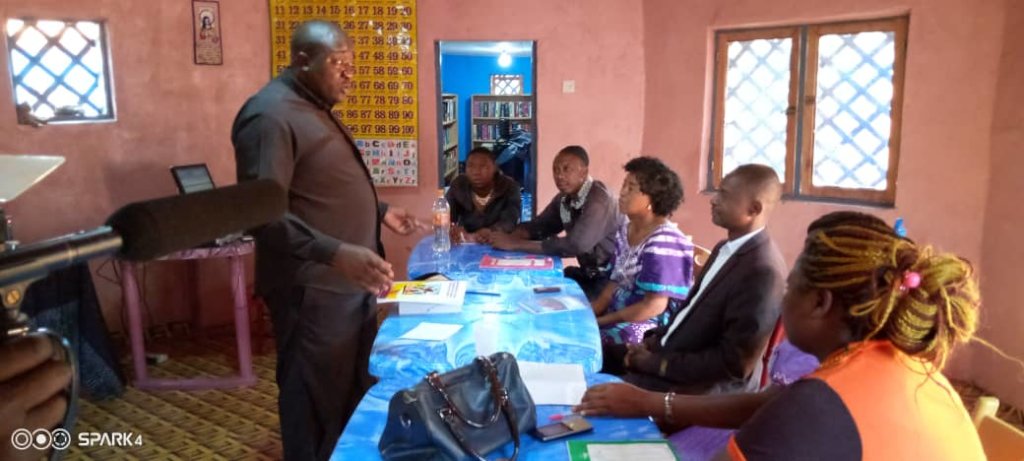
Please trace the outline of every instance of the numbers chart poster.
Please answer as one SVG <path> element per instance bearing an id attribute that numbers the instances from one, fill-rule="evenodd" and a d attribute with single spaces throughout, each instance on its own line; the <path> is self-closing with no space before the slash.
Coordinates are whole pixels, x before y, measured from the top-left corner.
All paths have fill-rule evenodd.
<path id="1" fill-rule="evenodd" d="M 346 101 L 335 107 L 333 112 L 351 129 L 376 186 L 416 186 L 418 175 L 418 126 L 416 24 L 416 0 L 270 0 L 272 57 L 272 72 L 275 76 L 290 64 L 289 40 L 295 27 L 305 21 L 315 19 L 333 20 L 339 23 L 355 43 L 355 80 Z"/>

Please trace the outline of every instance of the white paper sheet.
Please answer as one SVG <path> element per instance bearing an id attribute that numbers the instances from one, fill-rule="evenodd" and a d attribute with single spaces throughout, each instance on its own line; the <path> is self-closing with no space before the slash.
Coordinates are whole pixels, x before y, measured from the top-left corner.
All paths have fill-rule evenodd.
<path id="1" fill-rule="evenodd" d="M 631 460 L 656 461 L 677 461 L 676 457 L 667 444 L 661 443 L 634 443 L 612 444 L 599 444 L 595 443 L 587 446 L 590 461 L 608 461 Z"/>
<path id="2" fill-rule="evenodd" d="M 582 366 L 578 364 L 553 364 L 519 361 L 518 364 L 521 376 L 536 405 L 574 405 L 579 404 L 587 388 Z"/>
<path id="3" fill-rule="evenodd" d="M 402 335 L 399 339 L 436 341 L 443 341 L 448 339 L 462 328 L 462 325 L 454 324 L 445 324 L 426 322 L 422 322 L 412 329 Z"/>
<path id="4" fill-rule="evenodd" d="M 421 304 L 409 303 L 400 301 L 398 309 L 399 315 L 416 315 L 439 314 L 456 314 L 462 311 L 461 305 L 443 305 Z"/>

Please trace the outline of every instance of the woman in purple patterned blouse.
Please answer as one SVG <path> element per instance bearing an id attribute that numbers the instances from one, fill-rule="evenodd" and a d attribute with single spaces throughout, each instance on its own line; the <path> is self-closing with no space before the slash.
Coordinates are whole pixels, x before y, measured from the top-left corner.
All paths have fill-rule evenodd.
<path id="1" fill-rule="evenodd" d="M 669 218 L 683 200 L 683 192 L 680 178 L 660 160 L 650 157 L 638 157 L 625 164 L 627 174 L 620 193 L 619 209 L 627 218 L 617 234 L 615 262 L 610 282 L 592 305 L 600 327 L 602 343 L 640 343 L 645 332 L 663 323 L 686 298 L 693 279 L 693 245 L 691 239 L 682 233 Z"/>

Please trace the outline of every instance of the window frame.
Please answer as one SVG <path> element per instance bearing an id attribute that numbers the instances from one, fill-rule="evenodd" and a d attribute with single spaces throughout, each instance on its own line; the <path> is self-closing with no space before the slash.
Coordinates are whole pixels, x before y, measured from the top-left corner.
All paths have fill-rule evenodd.
<path id="1" fill-rule="evenodd" d="M 876 19 L 760 28 L 724 29 L 715 32 L 712 117 L 708 173 L 709 192 L 720 187 L 724 150 L 725 101 L 729 43 L 748 40 L 789 38 L 793 40 L 790 64 L 790 91 L 787 110 L 786 170 L 783 193 L 786 198 L 810 201 L 844 202 L 882 206 L 894 206 L 901 140 L 903 97 L 906 69 L 906 53 L 909 16 L 896 16 Z M 816 108 L 818 41 L 822 35 L 859 33 L 872 31 L 893 32 L 894 57 L 892 82 L 893 90 L 890 112 L 891 125 L 888 140 L 889 156 L 885 190 L 845 188 L 813 185 L 813 166 Z"/>
<path id="2" fill-rule="evenodd" d="M 512 96 L 516 96 L 525 94 L 524 90 L 525 78 L 523 74 L 491 74 L 490 81 L 490 95 Z M 496 82 L 503 79 L 508 80 L 518 80 L 519 86 L 518 84 L 519 92 L 517 93 L 508 94 L 502 93 L 496 93 Z"/>
<path id="3" fill-rule="evenodd" d="M 59 87 L 67 73 L 76 65 L 81 66 L 89 72 L 89 68 L 82 63 L 81 57 L 65 49 L 59 42 L 60 37 L 49 37 L 35 26 L 40 21 L 52 21 L 65 23 L 65 28 L 75 28 L 84 40 L 89 39 L 73 25 L 80 22 L 96 23 L 99 31 L 95 46 L 102 58 L 102 76 L 97 81 L 97 85 L 104 85 L 107 114 L 95 116 L 77 116 L 56 114 L 56 106 L 54 116 L 45 120 L 45 124 L 69 124 L 113 122 L 117 121 L 112 72 L 111 55 L 106 20 L 95 18 L 44 18 L 27 16 L 21 17 L 11 16 L 4 19 L 4 31 L 3 36 L 8 64 L 7 70 L 11 80 L 12 102 L 16 111 L 19 104 L 17 94 L 18 85 L 26 86 L 22 81 L 31 66 L 38 67 L 55 79 L 55 87 Z M 46 38 L 47 43 L 44 47 L 59 47 L 71 58 L 71 63 L 61 75 L 56 75 L 40 62 L 45 52 L 37 53 L 37 56 L 30 56 L 17 45 L 17 40 L 28 27 L 34 28 Z M 16 50 L 22 54 L 29 62 L 19 75 L 15 75 L 12 55 Z M 6 22 L 12 19 L 23 21 L 26 25 L 13 36 L 8 36 L 6 29 Z M 32 107 L 32 112 L 40 104 L 53 104 L 39 95 L 37 103 Z M 85 48 L 78 54 L 84 55 Z M 36 95 L 35 89 L 28 88 Z M 77 90 L 72 90 L 77 94 Z"/>

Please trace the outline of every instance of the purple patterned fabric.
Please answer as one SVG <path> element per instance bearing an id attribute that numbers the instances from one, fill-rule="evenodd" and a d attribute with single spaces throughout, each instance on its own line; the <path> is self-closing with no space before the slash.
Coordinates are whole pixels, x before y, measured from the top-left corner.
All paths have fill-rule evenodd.
<path id="1" fill-rule="evenodd" d="M 674 223 L 667 223 L 657 227 L 642 243 L 631 247 L 628 242 L 628 220 L 624 220 L 616 237 L 616 257 L 610 280 L 617 285 L 607 312 L 616 312 L 642 300 L 647 293 L 661 294 L 671 298 L 666 312 L 649 320 L 638 322 L 625 322 L 601 327 L 601 338 L 603 343 L 639 343 L 646 331 L 663 324 L 686 298 L 693 281 L 693 244 L 690 238 L 682 233 Z"/>
<path id="2" fill-rule="evenodd" d="M 694 426 L 673 434 L 668 438 L 682 461 L 700 461 L 713 459 L 720 451 L 724 450 L 730 437 L 735 431 L 731 429 L 722 429 Z M 817 369 L 819 362 L 814 356 L 804 353 L 791 344 L 788 339 L 784 339 L 775 349 L 770 360 L 770 377 L 773 385 L 780 386 L 788 385 Z"/>

